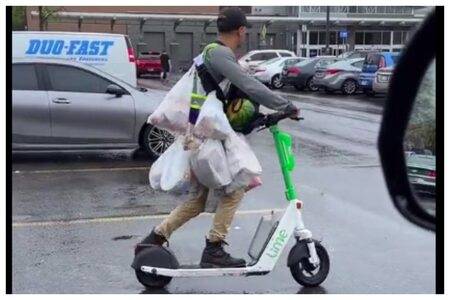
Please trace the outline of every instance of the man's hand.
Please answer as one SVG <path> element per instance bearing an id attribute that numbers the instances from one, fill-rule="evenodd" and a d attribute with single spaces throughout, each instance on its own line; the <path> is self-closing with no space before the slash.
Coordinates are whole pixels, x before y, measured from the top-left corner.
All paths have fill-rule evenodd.
<path id="1" fill-rule="evenodd" d="M 298 119 L 300 114 L 300 109 L 296 107 L 296 106 L 291 103 L 286 107 L 285 111 L 290 117 L 292 119 Z"/>

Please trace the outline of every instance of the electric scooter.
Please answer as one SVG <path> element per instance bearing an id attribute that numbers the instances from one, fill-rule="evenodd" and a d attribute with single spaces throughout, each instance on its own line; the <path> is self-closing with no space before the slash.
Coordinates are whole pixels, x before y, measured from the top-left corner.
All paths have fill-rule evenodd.
<path id="1" fill-rule="evenodd" d="M 139 282 L 148 288 L 161 288 L 167 285 L 173 277 L 241 276 L 264 275 L 269 273 L 275 266 L 293 232 L 296 242 L 290 250 L 287 261 L 288 266 L 294 279 L 300 284 L 307 287 L 319 286 L 327 277 L 330 265 L 330 261 L 327 251 L 323 245 L 312 238 L 312 233 L 305 227 L 302 217 L 301 211 L 303 204 L 297 197 L 297 193 L 291 175 L 295 165 L 295 157 L 292 152 L 292 138 L 288 133 L 281 131 L 278 127 L 278 122 L 290 116 L 280 113 L 265 115 L 257 124 L 258 131 L 267 128 L 272 133 L 285 184 L 285 196 L 289 203 L 281 218 L 276 222 L 272 216 L 262 216 L 250 245 L 248 253 L 253 260 L 244 267 L 234 268 L 202 268 L 198 265 L 190 266 L 180 266 L 175 256 L 168 247 L 153 245 L 148 245 L 136 255 L 132 264 Z"/>

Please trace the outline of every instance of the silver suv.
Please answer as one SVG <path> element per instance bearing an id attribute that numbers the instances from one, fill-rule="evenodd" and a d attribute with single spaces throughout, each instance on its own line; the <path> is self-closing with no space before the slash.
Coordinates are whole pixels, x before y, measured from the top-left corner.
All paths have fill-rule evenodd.
<path id="1" fill-rule="evenodd" d="M 151 126 L 145 122 L 149 115 L 153 112 L 164 97 L 164 93 L 131 86 L 127 83 L 94 67 L 67 60 L 43 59 L 14 59 L 12 70 L 12 145 L 13 151 L 36 150 L 129 149 L 140 147 L 147 151 L 153 158 L 158 157 L 173 142 L 173 137 L 167 132 Z"/>

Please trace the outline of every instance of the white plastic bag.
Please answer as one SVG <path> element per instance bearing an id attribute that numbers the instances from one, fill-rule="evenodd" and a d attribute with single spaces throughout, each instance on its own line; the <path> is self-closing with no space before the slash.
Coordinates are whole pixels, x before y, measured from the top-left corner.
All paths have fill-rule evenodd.
<path id="1" fill-rule="evenodd" d="M 151 187 L 155 190 L 161 190 L 161 180 L 163 172 L 168 160 L 170 159 L 172 155 L 171 152 L 175 151 L 176 145 L 175 147 L 173 146 L 177 143 L 178 139 L 176 139 L 174 143 L 166 149 L 166 150 L 152 165 L 149 172 L 149 180 Z"/>
<path id="2" fill-rule="evenodd" d="M 231 180 L 231 176 L 228 167 L 225 152 L 222 144 L 219 140 L 209 139 L 203 142 L 197 150 L 191 155 L 191 164 L 192 170 L 199 182 L 203 185 L 211 189 L 220 188 L 230 184 Z"/>
<path id="3" fill-rule="evenodd" d="M 150 183 L 153 189 L 161 190 L 176 193 L 184 193 L 189 192 L 193 184 L 193 179 L 191 175 L 190 162 L 191 150 L 183 150 L 183 144 L 184 136 L 180 136 L 175 141 L 157 160 L 152 166 L 149 175 Z"/>
<path id="4" fill-rule="evenodd" d="M 194 127 L 193 134 L 199 138 L 208 139 L 213 139 L 222 140 L 226 139 L 229 134 L 233 131 L 229 122 L 223 110 L 223 104 L 216 96 L 216 92 L 214 91 L 209 93 L 206 99 L 201 108 L 198 118 Z"/>
<path id="5" fill-rule="evenodd" d="M 165 191 L 179 193 L 188 192 L 191 185 L 191 175 L 190 162 L 191 150 L 184 150 L 183 144 L 184 136 L 180 136 L 171 146 L 174 149 L 170 152 L 169 156 L 165 162 L 160 184 L 162 190 Z"/>
<path id="6" fill-rule="evenodd" d="M 226 192 L 229 193 L 240 188 L 252 188 L 261 184 L 261 181 L 255 178 L 262 174 L 262 168 L 256 156 L 246 140 L 244 135 L 233 132 L 225 141 L 225 148 L 227 159 L 227 163 L 233 180 L 226 188 Z"/>
<path id="7" fill-rule="evenodd" d="M 193 65 L 189 71 L 184 74 L 182 78 L 178 81 L 166 95 L 163 100 L 154 112 L 149 117 L 147 121 L 149 123 L 160 128 L 165 129 L 173 133 L 185 133 L 188 122 L 188 117 L 190 106 L 190 102 L 195 72 L 195 68 Z"/>

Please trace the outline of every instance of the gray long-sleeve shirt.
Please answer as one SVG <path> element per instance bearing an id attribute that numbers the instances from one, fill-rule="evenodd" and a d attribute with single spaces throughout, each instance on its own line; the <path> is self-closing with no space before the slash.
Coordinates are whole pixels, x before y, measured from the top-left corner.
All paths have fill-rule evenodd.
<path id="1" fill-rule="evenodd" d="M 233 84 L 250 97 L 251 100 L 276 111 L 282 111 L 292 104 L 289 100 L 283 98 L 273 92 L 263 84 L 245 72 L 238 63 L 234 54 L 230 48 L 219 44 L 218 46 L 208 51 L 207 56 L 204 62 L 208 70 L 217 82 L 221 82 L 225 77 Z"/>

